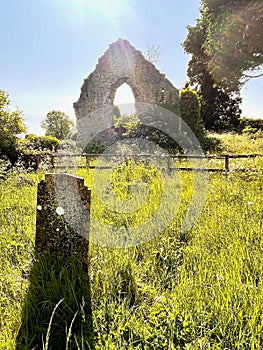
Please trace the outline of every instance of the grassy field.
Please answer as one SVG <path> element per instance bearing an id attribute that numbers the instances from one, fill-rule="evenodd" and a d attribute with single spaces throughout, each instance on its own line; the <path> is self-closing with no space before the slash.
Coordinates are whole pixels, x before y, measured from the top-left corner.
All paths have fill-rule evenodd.
<path id="1" fill-rule="evenodd" d="M 33 349 L 32 345 L 19 345 L 22 335 L 17 333 L 22 322 L 23 342 L 27 337 L 33 339 L 36 328 L 38 333 L 32 344 L 39 345 L 36 349 L 168 349 L 218 349 L 263 349 L 263 286 L 262 282 L 263 272 L 263 188 L 262 173 L 249 172 L 243 173 L 209 174 L 207 199 L 200 215 L 191 229 L 182 233 L 179 228 L 191 201 L 192 189 L 192 175 L 185 173 L 174 175 L 172 181 L 177 181 L 180 175 L 182 193 L 178 210 L 173 222 L 155 238 L 137 246 L 119 249 L 111 247 L 103 247 L 91 242 L 89 258 L 89 277 L 85 276 L 78 261 L 66 262 L 58 272 L 54 267 L 54 260 L 37 261 L 34 257 L 34 243 L 37 185 L 44 174 L 15 174 L 0 182 L 0 253 L 1 257 L 0 282 L 0 350 Z M 231 152 L 259 153 L 260 138 L 251 149 L 250 139 L 237 140 L 225 134 L 223 148 Z M 87 185 L 93 190 L 92 215 L 104 221 L 100 202 L 96 197 L 92 172 L 81 171 Z M 130 198 L 129 185 L 125 183 L 126 173 L 123 169 L 124 178 L 114 179 L 115 191 L 122 202 Z M 160 198 L 149 196 L 151 203 L 140 212 L 141 218 L 131 217 L 129 225 L 140 224 L 144 215 L 151 215 L 153 201 L 159 204 Z M 149 167 L 144 176 L 152 191 L 158 186 L 158 175 Z M 111 216 L 111 225 L 116 225 L 124 218 Z M 141 175 L 138 168 L 132 175 Z M 98 235 L 95 227 L 91 235 Z M 256 168 L 262 167 L 262 162 Z"/>
<path id="2" fill-rule="evenodd" d="M 256 135 L 250 134 L 240 134 L 232 133 L 234 134 L 228 133 L 222 134 L 211 134 L 211 136 L 221 141 L 221 145 L 220 150 L 221 153 L 240 154 L 258 153 L 262 153 L 263 147 L 263 137 L 257 137 Z"/>

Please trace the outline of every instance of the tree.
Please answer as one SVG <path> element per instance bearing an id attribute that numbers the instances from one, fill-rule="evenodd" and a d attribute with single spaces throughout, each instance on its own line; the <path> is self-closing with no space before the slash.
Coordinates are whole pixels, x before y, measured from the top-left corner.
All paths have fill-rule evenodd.
<path id="1" fill-rule="evenodd" d="M 155 44 L 148 44 L 145 52 L 144 53 L 146 59 L 150 62 L 156 66 L 160 63 L 160 52 L 161 50 L 159 45 Z"/>
<path id="2" fill-rule="evenodd" d="M 40 136 L 32 134 L 27 134 L 24 139 L 20 139 L 17 144 L 18 162 L 20 166 L 22 166 L 28 170 L 32 170 L 37 171 L 38 167 L 41 162 L 45 163 L 48 159 L 46 156 L 57 150 L 61 142 L 57 138 L 50 136 Z"/>
<path id="3" fill-rule="evenodd" d="M 185 52 L 191 54 L 192 56 L 191 60 L 189 61 L 187 73 L 189 77 L 189 84 L 198 91 L 200 97 L 201 107 L 201 116 L 207 129 L 217 131 L 236 128 L 240 115 L 241 111 L 239 107 L 241 101 L 239 89 L 232 91 L 222 86 L 215 80 L 208 67 L 210 60 L 210 58 L 204 47 L 204 44 L 208 36 L 209 24 L 209 18 L 203 10 L 201 10 L 201 19 L 197 20 L 196 26 L 187 26 L 188 32 L 187 37 L 183 44 Z"/>
<path id="4" fill-rule="evenodd" d="M 171 152 L 177 151 L 179 149 L 178 145 L 169 135 L 158 129 L 152 126 L 146 125 L 141 123 L 140 118 L 136 115 L 123 115 L 114 119 L 114 130 L 120 135 L 120 139 L 131 138 L 147 139 L 149 141 L 157 144 L 161 147 Z"/>
<path id="5" fill-rule="evenodd" d="M 49 112 L 48 112 L 46 117 L 45 119 L 41 121 L 41 127 L 46 130 L 46 136 L 51 136 L 55 137 L 60 140 L 65 139 L 68 134 L 71 130 L 74 125 L 73 121 L 63 112 L 54 110 Z"/>
<path id="6" fill-rule="evenodd" d="M 222 85 L 234 90 L 239 86 L 243 84 L 249 79 L 255 77 L 263 76 L 263 73 L 259 74 L 255 74 L 252 72 L 258 72 L 263 64 L 263 4 L 262 0 L 203 0 L 203 14 L 208 20 L 208 34 L 204 43 L 204 48 L 210 59 L 208 66 L 209 72 L 213 75 L 214 79 Z"/>
<path id="7" fill-rule="evenodd" d="M 196 136 L 199 140 L 205 136 L 205 130 L 201 116 L 200 111 L 200 99 L 196 91 L 189 88 L 186 88 L 180 91 L 180 116 L 183 121 L 189 126 L 192 131 Z"/>
<path id="8" fill-rule="evenodd" d="M 0 156 L 7 156 L 13 166 L 17 159 L 16 145 L 17 147 L 18 136 L 26 131 L 26 127 L 24 123 L 24 119 L 21 111 L 17 109 L 16 111 L 10 111 L 10 105 L 11 101 L 10 101 L 8 93 L 0 89 Z"/>
<path id="9" fill-rule="evenodd" d="M 33 150 L 43 152 L 48 151 L 52 152 L 57 151 L 58 148 L 60 144 L 60 142 L 57 138 L 50 136 L 40 136 L 33 134 L 27 134 L 23 140 L 20 140 L 20 143 L 24 143 L 27 148 Z"/>

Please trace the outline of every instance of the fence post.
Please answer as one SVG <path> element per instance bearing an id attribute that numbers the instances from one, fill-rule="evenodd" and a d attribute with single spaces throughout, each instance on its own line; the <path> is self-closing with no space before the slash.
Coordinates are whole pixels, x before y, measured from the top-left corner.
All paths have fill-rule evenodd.
<path id="1" fill-rule="evenodd" d="M 226 154 L 225 157 L 225 171 L 228 172 L 229 170 L 229 154 Z"/>
<path id="2" fill-rule="evenodd" d="M 90 164 L 89 160 L 89 156 L 87 155 L 85 156 L 86 162 L 86 168 L 89 169 L 89 162 Z"/>

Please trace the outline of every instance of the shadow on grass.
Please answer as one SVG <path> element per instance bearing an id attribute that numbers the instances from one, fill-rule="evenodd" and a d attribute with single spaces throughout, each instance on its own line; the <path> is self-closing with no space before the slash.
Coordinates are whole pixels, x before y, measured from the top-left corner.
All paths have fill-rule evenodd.
<path id="1" fill-rule="evenodd" d="M 77 260 L 74 256 L 62 258 L 55 254 L 46 255 L 42 254 L 37 257 L 31 270 L 29 281 L 30 285 L 23 308 L 21 326 L 16 341 L 16 350 L 28 350 L 36 349 L 53 350 L 78 349 L 80 350 L 93 349 L 93 336 L 92 315 L 89 278 L 87 264 Z"/>
<path id="2" fill-rule="evenodd" d="M 208 136 L 206 135 L 200 140 L 199 140 L 203 151 L 205 152 L 203 153 L 218 153 L 222 151 L 222 143 L 220 140 L 213 136 L 209 135 Z"/>

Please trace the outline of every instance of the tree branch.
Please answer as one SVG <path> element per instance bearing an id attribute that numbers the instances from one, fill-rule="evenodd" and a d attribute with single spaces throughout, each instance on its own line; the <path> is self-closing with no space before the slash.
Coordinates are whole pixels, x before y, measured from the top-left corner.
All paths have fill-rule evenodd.
<path id="1" fill-rule="evenodd" d="M 249 78 L 257 78 L 263 76 L 263 73 L 261 73 L 257 75 L 253 75 L 243 74 L 244 77 Z"/>

